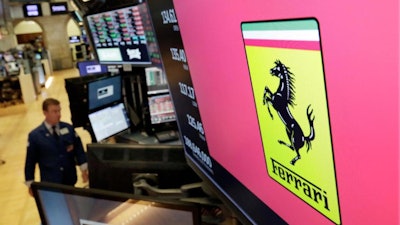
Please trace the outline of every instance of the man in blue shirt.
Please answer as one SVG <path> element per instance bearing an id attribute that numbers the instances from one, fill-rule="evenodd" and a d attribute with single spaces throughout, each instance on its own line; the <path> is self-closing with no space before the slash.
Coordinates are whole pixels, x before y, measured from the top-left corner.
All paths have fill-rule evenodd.
<path id="1" fill-rule="evenodd" d="M 60 103 L 57 99 L 49 98 L 43 101 L 42 108 L 45 118 L 44 122 L 30 132 L 28 136 L 28 142 L 25 166 L 25 181 L 29 188 L 34 179 L 36 163 L 39 165 L 40 175 L 41 181 L 70 185 L 74 186 L 77 181 L 77 176 L 76 165 L 79 165 L 82 173 L 82 178 L 84 182 L 88 182 L 87 160 L 80 137 L 76 133 L 72 125 L 61 121 L 61 108 Z"/>

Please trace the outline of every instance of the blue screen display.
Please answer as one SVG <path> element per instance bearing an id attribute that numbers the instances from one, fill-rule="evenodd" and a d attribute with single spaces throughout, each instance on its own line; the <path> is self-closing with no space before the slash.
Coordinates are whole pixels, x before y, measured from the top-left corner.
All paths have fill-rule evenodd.
<path id="1" fill-rule="evenodd" d="M 107 106 L 108 105 L 115 102 L 121 101 L 122 95 L 121 76 L 113 76 L 111 77 L 104 78 L 97 80 L 93 81 L 88 84 L 88 107 L 90 111 Z"/>

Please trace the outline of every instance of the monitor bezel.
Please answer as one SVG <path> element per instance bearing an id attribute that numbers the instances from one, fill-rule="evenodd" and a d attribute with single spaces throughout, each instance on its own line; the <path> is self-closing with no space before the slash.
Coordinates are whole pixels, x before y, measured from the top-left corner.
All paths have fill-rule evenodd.
<path id="1" fill-rule="evenodd" d="M 124 193 L 90 188 L 79 188 L 71 186 L 53 183 L 45 182 L 33 182 L 31 185 L 32 194 L 35 199 L 41 220 L 43 225 L 50 225 L 46 219 L 46 216 L 43 205 L 40 199 L 39 191 L 42 190 L 60 193 L 101 199 L 106 200 L 121 202 L 122 203 L 130 199 L 135 200 L 141 200 L 145 201 L 154 202 L 156 206 L 172 209 L 187 211 L 192 213 L 194 225 L 201 225 L 201 220 L 200 207 L 198 204 L 179 201 L 175 201 L 163 199 L 158 199 L 153 197 L 147 196 Z"/>
<path id="2" fill-rule="evenodd" d="M 123 98 L 122 76 L 120 75 L 112 75 L 101 77 L 100 78 L 93 80 L 89 81 L 87 84 L 87 92 L 88 110 L 89 114 L 96 111 L 106 108 L 110 106 L 113 106 L 121 102 L 122 102 Z M 112 80 L 110 79 L 118 79 L 119 81 L 120 86 L 119 90 L 117 94 L 119 98 L 115 100 L 111 101 L 108 102 L 101 105 L 95 106 L 90 106 L 92 105 L 92 101 L 90 97 L 92 92 L 93 92 L 93 86 L 97 83 L 108 80 Z M 98 73 L 95 74 L 105 74 L 102 72 Z M 94 74 L 89 74 L 89 76 L 92 75 L 96 75 Z M 102 66 L 101 64 L 98 65 Z"/>
<path id="3" fill-rule="evenodd" d="M 127 109 L 124 103 L 122 102 L 115 102 L 111 105 L 107 106 L 103 108 L 101 108 L 96 111 L 92 111 L 88 113 L 88 118 L 92 135 L 93 141 L 95 142 L 99 142 L 104 141 L 114 136 L 122 133 L 125 132 L 131 128 L 131 123 L 130 119 L 128 115 Z M 90 118 L 90 115 L 96 113 L 100 112 L 98 111 L 106 110 L 110 108 L 117 107 L 117 106 L 122 104 L 125 115 L 126 123 L 127 127 L 118 131 L 118 132 L 111 134 L 101 139 L 98 139 L 98 138 L 95 131 L 94 131 L 92 122 Z"/>
<path id="4" fill-rule="evenodd" d="M 23 14 L 25 18 L 35 17 L 39 17 L 43 16 L 42 7 L 40 3 L 25 3 L 27 4 L 23 4 L 22 9 L 23 7 Z M 29 6 L 33 6 L 33 5 L 37 6 L 37 9 L 38 15 L 29 15 L 28 12 L 29 11 L 27 7 Z"/>
<path id="5" fill-rule="evenodd" d="M 73 36 L 69 36 L 69 43 L 72 44 L 76 44 L 81 43 L 81 37 L 76 35 L 71 35 Z"/>
<path id="6" fill-rule="evenodd" d="M 135 4 L 123 5 L 119 7 L 112 7 L 106 10 L 107 11 L 94 12 L 84 15 L 83 19 L 83 23 L 86 28 L 89 39 L 89 42 L 93 50 L 93 53 L 96 59 L 97 60 L 102 64 L 108 64 L 112 65 L 119 64 L 127 64 L 132 65 L 136 67 L 147 67 L 151 65 L 152 65 L 152 61 L 150 53 L 148 46 L 148 44 L 146 44 L 147 51 L 148 61 L 137 62 L 133 62 L 121 60 L 101 60 L 99 56 L 98 50 L 101 49 L 107 49 L 105 48 L 97 48 L 95 44 L 93 35 L 90 28 L 89 22 L 89 18 L 96 15 L 100 15 L 114 11 L 127 9 L 142 5 L 147 6 L 145 3 L 137 3 L 139 4 Z"/>
<path id="7" fill-rule="evenodd" d="M 68 7 L 68 3 L 66 2 L 50 2 L 49 5 L 51 15 L 59 15 L 68 14 L 70 13 Z M 59 11 L 53 9 L 54 6 L 61 6 L 65 8 L 65 10 Z"/>
<path id="8" fill-rule="evenodd" d="M 149 106 L 149 110 L 150 122 L 151 126 L 159 126 L 163 124 L 167 124 L 174 123 L 177 121 L 176 113 L 173 105 L 173 101 L 172 97 L 170 93 L 165 93 L 163 94 L 153 95 L 149 95 L 148 94 L 147 99 Z M 151 102 L 154 99 L 163 98 L 167 98 L 169 97 L 172 108 L 172 111 L 168 113 L 172 113 L 176 116 L 172 119 L 158 122 L 153 122 L 152 117 L 161 113 L 153 112 L 152 113 L 150 101 Z M 166 114 L 169 112 L 164 112 L 160 114 Z"/>
<path id="9" fill-rule="evenodd" d="M 188 165 L 185 157 L 182 144 L 176 142 L 156 144 L 155 137 L 148 137 L 135 134 L 135 138 L 129 139 L 137 142 L 137 144 L 123 142 L 111 143 L 90 143 L 86 145 L 88 162 L 88 169 L 95 172 L 89 173 L 89 186 L 98 189 L 113 190 L 126 193 L 135 193 L 135 189 L 130 183 L 135 176 L 142 174 L 153 174 L 157 178 L 154 181 L 159 189 L 174 189 L 179 188 L 183 185 L 201 182 L 200 178 Z M 121 175 L 117 177 L 112 175 L 116 173 Z M 165 198 L 161 194 L 160 198 Z"/>
<path id="10" fill-rule="evenodd" d="M 79 73 L 81 77 L 86 76 L 96 75 L 100 74 L 104 74 L 108 73 L 108 69 L 107 65 L 100 64 L 97 60 L 84 60 L 86 61 L 81 61 L 77 62 L 77 67 L 79 71 Z M 87 66 L 91 66 L 93 65 L 99 65 L 101 68 L 101 72 L 95 73 L 88 73 L 86 69 L 87 69 Z"/>

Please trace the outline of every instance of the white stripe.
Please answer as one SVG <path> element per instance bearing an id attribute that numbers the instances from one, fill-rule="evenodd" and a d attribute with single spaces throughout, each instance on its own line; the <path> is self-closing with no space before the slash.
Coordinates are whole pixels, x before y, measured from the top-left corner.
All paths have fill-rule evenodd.
<path id="1" fill-rule="evenodd" d="M 273 31 L 243 31 L 243 35 L 244 39 L 252 39 L 273 40 L 286 40 L 305 41 L 319 41 L 319 34 L 318 30 L 285 30 L 279 31 L 275 30 Z"/>

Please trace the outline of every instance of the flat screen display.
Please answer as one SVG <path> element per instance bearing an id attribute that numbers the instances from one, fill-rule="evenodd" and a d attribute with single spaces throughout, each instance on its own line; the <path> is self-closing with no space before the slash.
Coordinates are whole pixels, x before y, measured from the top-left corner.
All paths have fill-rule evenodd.
<path id="1" fill-rule="evenodd" d="M 79 72 L 80 76 L 86 76 L 90 75 L 97 74 L 107 73 L 108 71 L 107 65 L 100 64 L 99 62 L 92 60 L 88 61 L 81 61 L 77 63 L 77 65 Z"/>
<path id="2" fill-rule="evenodd" d="M 112 225 L 116 224 L 135 225 L 198 225 L 200 222 L 199 210 L 196 205 L 177 202 L 170 202 L 157 200 L 147 197 L 93 189 L 76 188 L 64 185 L 45 183 L 33 183 L 32 188 L 35 199 L 43 225 Z"/>
<path id="3" fill-rule="evenodd" d="M 67 2 L 51 2 L 53 3 L 49 3 L 50 7 L 50 11 L 52 15 L 67 14 L 69 13 L 68 6 Z"/>
<path id="4" fill-rule="evenodd" d="M 36 3 L 38 4 L 24 4 L 23 7 L 23 12 L 25 17 L 35 17 L 42 16 L 42 9 L 40 3 Z"/>
<path id="5" fill-rule="evenodd" d="M 150 94 L 157 94 L 169 92 L 168 82 L 167 81 L 164 71 L 158 67 L 146 67 L 145 70 L 147 89 L 147 93 Z"/>
<path id="6" fill-rule="evenodd" d="M 89 113 L 89 119 L 96 141 L 99 142 L 104 140 L 123 131 L 128 129 L 130 126 L 130 121 L 127 114 L 125 107 L 123 103 L 119 103 L 113 106 L 107 107 L 91 113 Z"/>
<path id="7" fill-rule="evenodd" d="M 81 41 L 81 40 L 80 36 L 70 36 L 69 39 L 69 43 L 73 44 L 76 43 L 80 43 Z"/>
<path id="8" fill-rule="evenodd" d="M 121 101 L 122 97 L 122 93 L 121 78 L 120 76 L 113 76 L 109 77 L 101 78 L 88 83 L 88 108 L 90 112 L 98 108 L 101 108 L 115 102 Z M 89 68 L 92 70 L 98 70 L 97 66 L 90 66 Z"/>
<path id="9" fill-rule="evenodd" d="M 162 94 L 164 95 L 160 95 L 148 97 L 149 108 L 150 112 L 151 123 L 153 124 L 157 124 L 174 121 L 176 120 L 176 117 L 174 108 L 170 94 Z"/>
<path id="10" fill-rule="evenodd" d="M 139 194 L 140 190 L 135 188 L 132 184 L 134 177 L 144 174 L 150 174 L 154 175 L 158 178 L 152 182 L 152 186 L 156 186 L 160 189 L 174 189 L 179 188 L 183 185 L 195 183 L 201 181 L 195 173 L 187 164 L 182 145 L 169 143 L 167 144 L 157 143 L 149 141 L 145 144 L 140 139 L 136 139 L 142 144 L 124 143 L 92 143 L 87 145 L 87 155 L 89 174 L 89 183 L 91 188 L 101 189 L 129 193 L 134 193 Z M 162 193 L 160 193 L 160 197 L 166 197 Z"/>
<path id="11" fill-rule="evenodd" d="M 146 36 L 146 30 L 152 30 L 151 21 L 148 20 L 148 16 L 147 9 L 144 4 L 139 4 L 139 5 L 127 7 L 86 16 L 85 19 L 92 44 L 99 62 L 107 64 L 123 64 L 146 65 L 151 64 L 151 61 L 148 46 L 149 41 Z"/>

